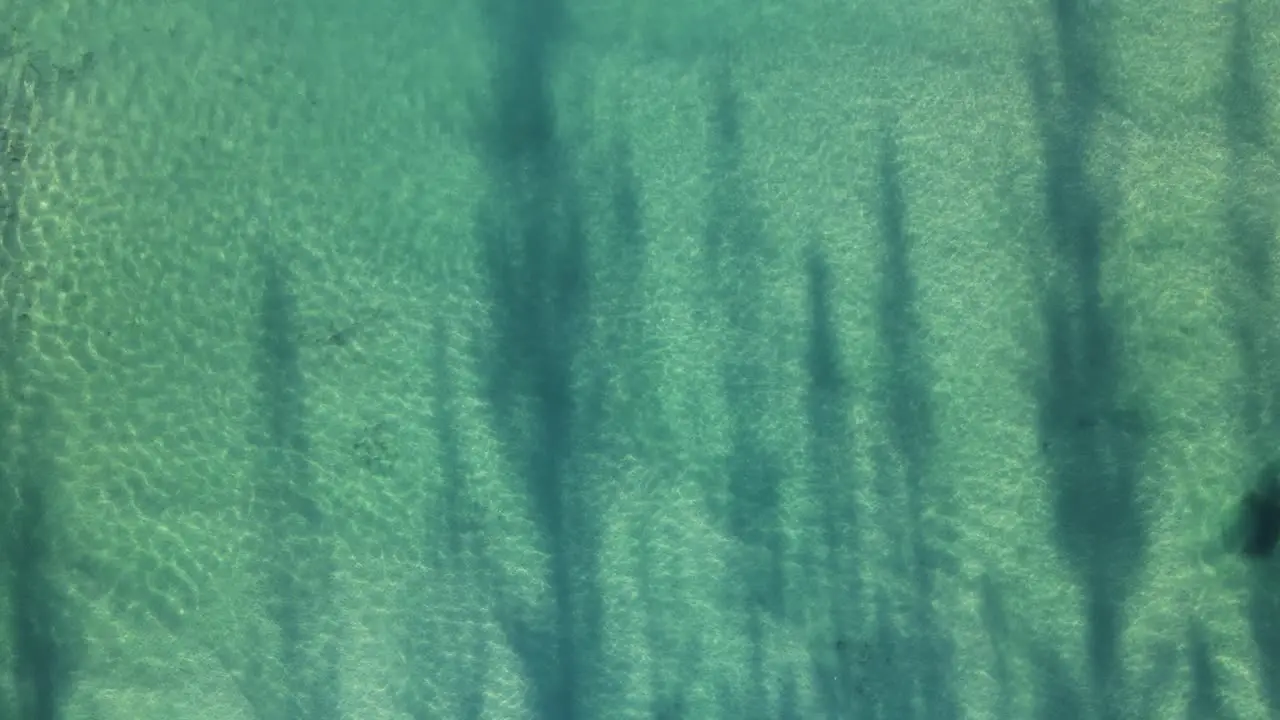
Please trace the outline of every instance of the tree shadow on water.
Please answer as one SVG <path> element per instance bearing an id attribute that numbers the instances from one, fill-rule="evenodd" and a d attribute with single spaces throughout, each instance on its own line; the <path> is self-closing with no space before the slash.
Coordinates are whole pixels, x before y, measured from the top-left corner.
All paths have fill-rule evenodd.
<path id="1" fill-rule="evenodd" d="M 1259 29 L 1280 20 L 1280 13 L 1273 4 L 1234 0 L 1229 4 L 1231 31 L 1224 79 L 1223 124 L 1229 161 L 1225 213 L 1231 259 L 1231 276 L 1229 300 L 1233 329 L 1247 388 L 1241 411 L 1256 479 L 1246 483 L 1243 491 L 1266 502 L 1276 502 L 1280 455 L 1274 441 L 1280 422 L 1280 378 L 1275 369 L 1280 358 L 1280 339 L 1275 328 L 1280 316 L 1276 295 L 1273 261 L 1277 222 L 1270 208 L 1280 184 L 1272 140 L 1267 78 L 1256 62 Z M 1280 570 L 1266 558 L 1274 548 L 1275 539 L 1255 538 L 1262 546 L 1238 548 L 1253 556 L 1247 614 L 1252 640 L 1260 662 L 1257 673 L 1269 711 L 1280 716 Z"/>
<path id="2" fill-rule="evenodd" d="M 551 87 L 566 11 L 559 0 L 487 0 L 486 25 L 498 54 L 492 81 L 492 107 L 479 109 L 478 140 L 490 186 L 476 224 L 481 267 L 490 301 L 493 338 L 478 352 L 483 359 L 485 391 L 506 454 L 519 473 L 549 559 L 550 599 L 544 607 L 527 607 L 498 589 L 497 618 L 530 683 L 534 717 L 575 720 L 591 713 L 591 690 L 599 668 L 600 592 L 596 586 L 600 524 L 582 473 L 583 450 L 593 441 L 591 409 L 575 391 L 581 378 L 575 377 L 576 362 L 586 346 L 590 308 L 588 248 L 582 199 L 570 168 L 572 149 L 564 135 Z"/>
<path id="3" fill-rule="evenodd" d="M 889 443 L 901 463 L 889 465 L 880 449 L 878 481 L 886 495 L 896 492 L 884 484 L 901 481 L 905 504 L 899 532 L 907 551 L 898 570 L 911 590 L 907 603 L 908 627 L 882 628 L 880 632 L 903 636 L 906 652 L 896 674 L 894 686 L 886 686 L 885 692 L 900 692 L 919 698 L 919 716 L 932 720 L 956 717 L 959 713 L 951 673 L 954 651 L 948 628 L 943 626 L 934 609 L 937 578 L 957 571 L 950 547 L 953 538 L 950 522 L 955 513 L 953 492 L 945 477 L 940 477 L 935 458 L 938 432 L 933 400 L 934 374 L 924 347 L 923 320 L 920 316 L 918 282 L 910 263 L 914 240 L 910 231 L 902 164 L 894 124 L 888 124 L 881 138 L 877 164 L 878 192 L 877 217 L 884 251 L 877 309 L 879 337 L 884 349 L 884 370 L 878 380 L 876 400 L 885 417 Z"/>
<path id="4" fill-rule="evenodd" d="M 1030 249 L 1042 294 L 1039 303 L 1046 341 L 1045 364 L 1036 383 L 1041 448 L 1049 468 L 1057 542 L 1083 589 L 1091 692 L 1080 701 L 1096 705 L 1104 718 L 1118 717 L 1126 681 L 1120 662 L 1119 638 L 1125 624 L 1123 606 L 1145 558 L 1147 539 L 1138 493 L 1146 444 L 1145 406 L 1125 376 L 1122 358 L 1123 347 L 1112 307 L 1123 307 L 1122 297 L 1104 299 L 1101 278 L 1110 204 L 1103 189 L 1107 178 L 1088 166 L 1088 150 L 1096 133 L 1102 99 L 1100 55 L 1106 37 L 1105 26 L 1095 20 L 1087 3 L 1056 0 L 1053 5 L 1058 56 L 1052 59 L 1036 49 L 1028 52 L 1025 68 L 1042 143 L 1044 200 L 1049 224 L 1041 243 Z M 1061 71 L 1061 91 L 1055 91 L 1051 76 L 1055 68 Z"/>

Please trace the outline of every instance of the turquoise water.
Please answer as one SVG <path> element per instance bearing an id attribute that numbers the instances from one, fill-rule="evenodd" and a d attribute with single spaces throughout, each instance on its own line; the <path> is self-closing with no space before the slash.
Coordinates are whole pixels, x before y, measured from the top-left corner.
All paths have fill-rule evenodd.
<path id="1" fill-rule="evenodd" d="M 0 44 L 0 718 L 1268 718 L 1280 712 L 1276 563 L 1239 550 L 1274 486 L 1276 208 L 1279 180 L 1269 79 L 1280 61 L 1276 11 L 1257 3 L 574 3 L 563 0 L 423 4 L 9 2 Z"/>

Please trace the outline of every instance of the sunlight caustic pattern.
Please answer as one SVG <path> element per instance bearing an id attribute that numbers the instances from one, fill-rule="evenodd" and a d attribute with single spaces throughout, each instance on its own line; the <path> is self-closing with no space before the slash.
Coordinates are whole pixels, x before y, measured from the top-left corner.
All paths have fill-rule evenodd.
<path id="1" fill-rule="evenodd" d="M 314 3 L 16 3 L 0 47 L 0 554 L 0 717 L 147 718 L 1063 718 L 1268 717 L 1280 710 L 1280 578 L 1273 561 L 1246 562 L 1223 539 L 1276 453 L 1275 194 L 1280 175 L 1266 82 L 1280 62 L 1280 40 L 1258 31 L 1276 12 L 1244 1 L 1210 11 L 1174 3 L 755 3 L 708 2 L 662 11 L 627 2 L 361 3 L 359 14 Z"/>

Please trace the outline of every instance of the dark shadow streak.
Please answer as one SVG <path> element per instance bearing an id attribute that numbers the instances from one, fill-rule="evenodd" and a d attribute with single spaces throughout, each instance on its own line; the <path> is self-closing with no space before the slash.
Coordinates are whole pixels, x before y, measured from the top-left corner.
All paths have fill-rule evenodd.
<path id="1" fill-rule="evenodd" d="M 305 431 L 306 390 L 300 365 L 295 301 L 289 286 L 288 270 L 269 249 L 264 256 L 265 283 L 261 300 L 261 330 L 258 352 L 258 381 L 267 432 L 261 443 L 265 457 L 262 480 L 255 496 L 257 509 L 270 540 L 264 561 L 268 582 L 267 613 L 279 630 L 278 662 L 281 674 L 279 690 L 250 681 L 248 700 L 259 718 L 283 717 L 334 720 L 340 716 L 338 641 L 333 608 L 333 550 L 327 517 L 321 507 L 310 457 L 310 444 Z"/>
<path id="2" fill-rule="evenodd" d="M 600 293 L 602 314 L 610 319 L 603 337 L 604 348 L 617 348 L 616 354 L 605 361 L 611 375 L 601 374 L 601 381 L 624 388 L 619 392 L 626 402 L 615 401 L 608 417 L 610 443 L 605 453 L 611 458 L 630 456 L 662 463 L 660 452 L 677 444 L 676 432 L 662 413 L 656 368 L 649 367 L 641 350 L 646 345 L 644 281 L 649 241 L 643 221 L 643 189 L 635 172 L 633 153 L 628 137 L 615 138 L 608 164 L 612 175 L 609 179 L 612 228 L 599 265 L 604 276 Z M 657 582 L 665 550 L 661 539 L 646 526 L 637 540 L 637 586 L 642 609 L 645 650 L 661 668 L 682 667 L 673 684 L 666 684 L 671 675 L 654 671 L 650 680 L 648 712 L 654 720 L 680 720 L 686 713 L 688 686 L 696 678 L 702 639 L 673 620 L 678 608 L 665 594 L 666 588 Z"/>
<path id="3" fill-rule="evenodd" d="M 729 53 L 720 60 L 711 83 L 710 181 L 712 186 L 704 244 L 707 261 L 707 306 L 724 308 L 728 341 L 722 366 L 723 391 L 731 422 L 730 447 L 726 470 L 729 481 L 728 499 L 720 520 L 740 547 L 736 560 L 745 586 L 748 618 L 745 629 L 751 649 L 746 697 L 741 699 L 744 720 L 769 717 L 762 629 L 767 615 L 778 621 L 786 617 L 783 536 L 780 514 L 782 471 L 769 434 L 770 402 L 766 391 L 770 384 L 770 367 L 765 359 L 773 353 L 760 345 L 767 338 L 762 293 L 763 268 L 771 266 L 775 257 L 744 171 L 740 96 L 733 81 L 733 59 Z"/>
<path id="4" fill-rule="evenodd" d="M 1241 410 L 1256 474 L 1252 485 L 1242 488 L 1249 495 L 1242 504 L 1242 512 L 1270 510 L 1241 520 L 1254 523 L 1254 535 L 1242 550 L 1261 556 L 1269 555 L 1275 544 L 1274 531 L 1280 454 L 1274 441 L 1280 422 L 1276 409 L 1280 400 L 1280 378 L 1275 369 L 1280 358 L 1280 338 L 1276 333 L 1277 312 L 1273 258 L 1277 224 L 1270 208 L 1278 186 L 1274 155 L 1271 150 L 1269 101 L 1266 76 L 1255 67 L 1256 32 L 1277 15 L 1274 6 L 1237 0 L 1230 3 L 1232 27 L 1227 57 L 1223 119 L 1229 159 L 1228 194 L 1224 199 L 1227 229 L 1232 256 L 1230 296 L 1235 338 L 1247 387 Z M 1272 563 L 1257 562 L 1252 570 L 1248 603 L 1248 622 L 1259 660 L 1257 672 L 1270 713 L 1280 716 L 1280 574 Z"/>
<path id="5" fill-rule="evenodd" d="M 1143 561 L 1147 535 L 1138 502 L 1137 491 L 1146 444 L 1143 407 L 1134 403 L 1132 391 L 1124 384 L 1119 340 L 1109 306 L 1122 306 L 1119 302 L 1104 303 L 1100 284 L 1106 208 L 1085 161 L 1095 130 L 1100 101 L 1098 58 L 1106 30 L 1090 16 L 1085 2 L 1057 0 L 1053 1 L 1058 56 L 1054 64 L 1037 49 L 1029 50 L 1026 71 L 1043 147 L 1044 197 L 1050 226 L 1044 244 L 1030 249 L 1041 264 L 1035 268 L 1044 293 L 1039 302 L 1048 345 L 1045 352 L 1047 363 L 1038 381 L 1039 435 L 1050 473 L 1057 541 L 1085 592 L 1087 643 L 1092 693 L 1103 718 L 1117 718 L 1125 679 L 1119 660 L 1119 637 L 1124 626 L 1123 605 Z M 1061 96 L 1052 91 L 1051 68 L 1060 68 L 1063 80 Z"/>
<path id="6" fill-rule="evenodd" d="M 435 386 L 432 419 L 440 454 L 441 494 L 423 492 L 417 522 L 422 531 L 410 553 L 417 567 L 407 580 L 400 604 L 398 641 L 402 664 L 393 701 L 407 717 L 419 720 L 432 719 L 451 694 L 462 696 L 457 720 L 478 720 L 484 713 L 488 644 L 482 624 L 475 621 L 473 606 L 431 607 L 432 584 L 443 578 L 451 585 L 479 582 L 475 576 L 475 561 L 485 553 L 482 518 L 483 509 L 468 487 L 473 475 L 460 434 L 459 395 L 451 365 L 448 319 L 441 312 L 433 318 L 427 365 Z M 449 677 L 459 685 L 448 685 L 437 671 L 442 667 L 441 647 L 452 647 Z M 457 634 L 440 637 L 441 626 L 453 628 Z"/>
<path id="7" fill-rule="evenodd" d="M 39 402 L 27 421 L 36 424 L 23 433 L 15 487 L 5 487 L 7 478 L 0 478 L 0 490 L 17 491 L 5 497 L 18 499 L 7 513 L 13 524 L 6 526 L 4 554 L 7 561 L 12 619 L 11 627 L 15 685 L 17 690 L 16 716 L 25 720 L 55 720 L 64 716 L 63 707 L 71 692 L 74 670 L 80 662 L 81 639 L 68 612 L 68 603 L 55 575 L 59 560 L 53 553 L 54 523 L 49 515 L 49 495 L 56 477 L 52 464 L 44 455 L 47 451 L 43 426 L 50 412 Z"/>
<path id="8" fill-rule="evenodd" d="M 810 440 L 810 493 L 821 500 L 820 520 L 824 563 L 810 557 L 804 561 L 809 572 L 825 574 L 826 584 L 833 588 L 834 597 L 826 599 L 831 605 L 831 634 L 811 650 L 814 683 L 828 719 L 850 717 L 862 700 L 856 674 L 859 670 L 849 657 L 848 644 L 863 633 L 865 609 L 853 599 L 862 597 L 857 532 L 856 478 L 850 469 L 856 456 L 855 437 L 847 417 L 853 402 L 852 384 L 844 376 L 833 295 L 834 279 L 821 247 L 811 246 L 806 270 L 809 299 L 808 385 L 806 403 Z"/>
<path id="9" fill-rule="evenodd" d="M 486 0 L 486 27 L 498 52 L 492 82 L 493 107 L 479 109 L 479 153 L 485 160 L 490 188 L 476 224 L 482 271 L 488 285 L 494 340 L 481 349 L 486 378 L 486 393 L 505 450 L 522 478 L 549 556 L 550 607 L 529 608 L 498 592 L 497 618 L 530 683 L 532 714 L 540 719 L 573 720 L 593 715 L 589 688 L 598 676 L 601 599 L 596 583 L 599 548 L 599 519 L 577 464 L 592 441 L 591 404 L 575 397 L 574 363 L 585 344 L 590 311 L 588 254 L 582 204 L 568 164 L 570 154 L 559 129 L 551 86 L 556 49 L 565 32 L 566 11 L 560 0 Z"/>
<path id="10" fill-rule="evenodd" d="M 1192 623 L 1188 630 L 1187 653 L 1187 663 L 1190 668 L 1191 690 L 1186 711 L 1186 720 L 1202 720 L 1207 717 L 1217 720 L 1226 720 L 1227 716 L 1223 712 L 1226 706 L 1212 661 L 1212 652 L 1207 643 L 1203 630 L 1198 623 Z"/>
<path id="11" fill-rule="evenodd" d="M 998 689 L 995 716 L 998 720 L 1015 720 L 1014 699 L 1019 691 L 1013 664 L 1017 658 L 1014 649 L 1015 638 L 1010 628 L 1010 620 L 1003 593 L 989 574 L 983 574 L 980 590 L 980 610 L 984 632 L 991 644 L 994 661 L 990 671 Z"/>
<path id="12" fill-rule="evenodd" d="M 944 520 L 954 514 L 951 489 L 945 481 L 935 477 L 934 463 L 937 435 L 932 396 L 933 373 L 922 347 L 924 326 L 919 316 L 917 280 L 909 264 L 913 241 L 907 227 L 907 211 L 894 129 L 890 126 L 883 135 L 878 162 L 879 198 L 878 215 L 884 252 L 878 313 L 879 334 L 886 353 L 887 370 L 879 385 L 880 403 L 885 412 L 890 443 L 902 461 L 901 472 L 881 471 L 901 480 L 905 484 L 906 516 L 902 519 L 904 539 L 910 549 L 908 566 L 902 569 L 912 588 L 909 628 L 898 628 L 910 653 L 896 677 L 895 688 L 886 687 L 884 692 L 904 692 L 920 698 L 920 716 L 932 720 L 945 720 L 959 715 L 951 673 L 954 650 L 946 628 L 940 623 L 934 610 L 936 575 L 955 572 L 946 547 L 951 540 Z"/>
<path id="13" fill-rule="evenodd" d="M 58 519 L 50 516 L 58 481 L 50 453 L 48 428 L 53 412 L 46 397 L 33 387 L 24 367 L 23 354 L 30 344 L 32 330 L 26 293 L 35 291 L 25 281 L 21 264 L 24 249 L 19 237 L 23 220 L 20 214 L 27 170 L 28 138 L 25 132 L 41 94 L 30 89 L 42 85 L 27 66 L 19 74 L 11 92 L 0 84 L 0 117 L 11 125 L 0 125 L 0 279 L 0 422 L 0 576 L 8 600 L 7 637 L 0 636 L 0 647 L 10 648 L 3 664 L 11 670 L 15 698 L 0 692 L 0 719 L 55 720 L 64 716 L 64 706 L 74 683 L 74 671 L 81 662 L 82 639 L 57 576 L 63 559 L 54 554 Z"/>

